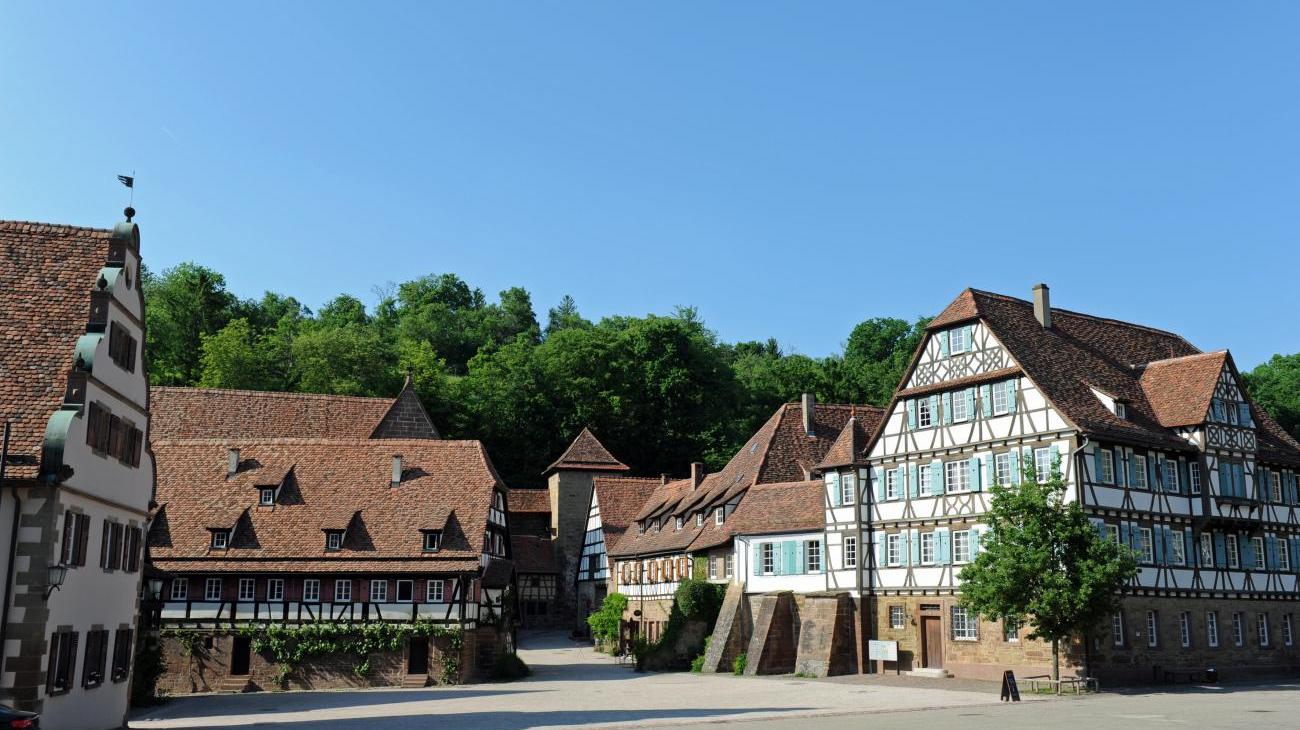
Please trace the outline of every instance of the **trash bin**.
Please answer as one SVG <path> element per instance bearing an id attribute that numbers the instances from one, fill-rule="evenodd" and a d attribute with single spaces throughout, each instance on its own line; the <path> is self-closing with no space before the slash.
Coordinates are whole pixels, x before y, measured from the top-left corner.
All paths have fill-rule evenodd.
<path id="1" fill-rule="evenodd" d="M 1205 671 L 1205 678 L 1208 683 L 1218 683 L 1218 676 L 1217 669 L 1213 668 L 1207 668 Z"/>

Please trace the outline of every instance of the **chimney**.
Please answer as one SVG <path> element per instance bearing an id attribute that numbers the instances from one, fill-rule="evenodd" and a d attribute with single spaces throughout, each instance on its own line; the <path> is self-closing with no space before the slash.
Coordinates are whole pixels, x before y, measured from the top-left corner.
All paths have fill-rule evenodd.
<path id="1" fill-rule="evenodd" d="M 1052 325 L 1049 287 L 1043 283 L 1039 283 L 1033 287 L 1034 315 L 1044 329 L 1051 329 Z"/>
<path id="2" fill-rule="evenodd" d="M 701 484 L 705 476 L 704 464 L 700 462 L 693 462 L 690 466 L 690 476 L 692 483 L 692 490 L 697 489 Z"/>
<path id="3" fill-rule="evenodd" d="M 811 393 L 803 393 L 801 401 L 802 403 L 802 411 L 803 427 L 807 436 L 812 437 L 815 435 L 814 424 L 815 396 Z"/>
<path id="4" fill-rule="evenodd" d="M 399 486 L 402 478 L 402 455 L 394 455 L 392 458 L 392 469 L 391 482 L 390 486 L 395 488 Z"/>
<path id="5" fill-rule="evenodd" d="M 671 479 L 669 473 L 661 473 L 660 477 L 661 479 L 661 485 L 667 485 Z"/>
<path id="6" fill-rule="evenodd" d="M 228 448 L 228 457 L 227 476 L 228 478 L 234 476 L 238 471 L 240 460 L 240 449 L 235 447 Z"/>

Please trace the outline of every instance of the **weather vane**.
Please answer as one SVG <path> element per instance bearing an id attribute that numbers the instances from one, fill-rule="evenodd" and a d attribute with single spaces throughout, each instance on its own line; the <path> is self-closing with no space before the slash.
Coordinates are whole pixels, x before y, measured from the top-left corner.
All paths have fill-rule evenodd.
<path id="1" fill-rule="evenodd" d="M 128 223 L 134 215 L 133 200 L 134 189 L 135 171 L 133 170 L 131 176 L 123 175 L 116 176 L 120 182 L 130 190 L 128 206 L 125 211 Z"/>

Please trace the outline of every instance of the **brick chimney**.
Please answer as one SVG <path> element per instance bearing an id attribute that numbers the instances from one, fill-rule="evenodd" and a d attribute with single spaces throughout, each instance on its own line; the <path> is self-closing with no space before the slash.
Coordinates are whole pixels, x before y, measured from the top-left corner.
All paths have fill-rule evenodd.
<path id="1" fill-rule="evenodd" d="M 1034 313 L 1037 320 L 1044 329 L 1051 329 L 1052 325 L 1050 297 L 1049 287 L 1043 283 L 1039 283 L 1033 287 L 1033 291 Z"/>
<path id="2" fill-rule="evenodd" d="M 228 452 L 227 478 L 234 476 L 238 471 L 240 460 L 240 449 L 236 447 L 229 447 Z"/>
<path id="3" fill-rule="evenodd" d="M 815 396 L 811 393 L 802 393 L 801 403 L 802 405 L 802 421 L 804 430 L 807 436 L 811 437 L 815 436 L 814 423 L 815 401 Z"/>
<path id="4" fill-rule="evenodd" d="M 704 479 L 706 473 L 705 471 L 704 464 L 700 462 L 693 462 L 690 466 L 690 476 L 692 483 L 692 489 L 698 489 Z"/>

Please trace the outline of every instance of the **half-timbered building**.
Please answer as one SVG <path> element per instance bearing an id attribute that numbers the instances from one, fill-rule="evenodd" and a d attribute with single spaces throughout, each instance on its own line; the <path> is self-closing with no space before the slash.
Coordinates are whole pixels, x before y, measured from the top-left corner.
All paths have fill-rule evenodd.
<path id="1" fill-rule="evenodd" d="M 506 490 L 481 443 L 440 439 L 408 380 L 398 398 L 386 399 L 185 388 L 153 388 L 154 407 L 162 414 L 151 439 L 158 466 L 157 504 L 148 543 L 151 569 L 166 577 L 158 613 L 165 635 L 202 636 L 198 649 L 177 639 L 164 639 L 168 669 L 164 688 L 170 693 L 225 689 L 350 686 L 358 683 L 418 685 L 447 677 L 448 665 L 460 667 L 455 680 L 484 675 L 509 644 L 515 610 Z M 375 622 L 428 622 L 460 631 L 461 642 L 414 635 L 401 651 L 372 655 L 370 676 L 363 678 L 335 658 L 302 664 L 282 678 L 271 658 L 253 652 L 249 635 L 236 629 L 268 625 L 362 624 Z"/>
<path id="2" fill-rule="evenodd" d="M 0 419 L 6 423 L 0 478 L 0 545 L 8 567 L 0 591 L 0 703 L 41 713 L 43 727 L 97 730 L 124 726 L 133 667 L 143 534 L 154 484 L 153 458 L 146 443 L 150 425 L 145 357 L 139 229 L 129 208 L 126 221 L 109 230 L 13 221 L 0 221 L 0 390 Z"/>
<path id="3" fill-rule="evenodd" d="M 1067 499 L 1081 503 L 1101 533 L 1136 550 L 1140 572 L 1126 591 L 1121 612 L 1069 648 L 1069 660 L 1081 671 L 1118 681 L 1151 680 L 1153 667 L 1175 670 L 1231 667 L 1237 673 L 1274 671 L 1300 666 L 1294 635 L 1298 535 L 1296 479 L 1300 445 L 1249 400 L 1227 351 L 1204 353 L 1175 333 L 1051 307 L 1047 286 L 1038 285 L 1032 301 L 967 289 L 930 323 L 882 426 L 858 456 L 824 474 L 828 494 L 855 490 L 856 509 L 827 509 L 828 577 L 835 586 L 852 587 L 870 605 L 867 637 L 898 641 L 904 668 L 990 678 L 1007 668 L 1043 673 L 1051 660 L 1047 645 L 1027 639 L 1025 629 L 996 617 L 975 616 L 958 605 L 960 568 L 978 556 L 989 503 L 989 485 L 1059 472 L 1067 487 Z"/>

